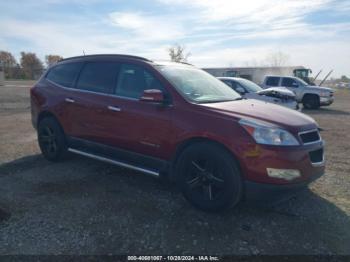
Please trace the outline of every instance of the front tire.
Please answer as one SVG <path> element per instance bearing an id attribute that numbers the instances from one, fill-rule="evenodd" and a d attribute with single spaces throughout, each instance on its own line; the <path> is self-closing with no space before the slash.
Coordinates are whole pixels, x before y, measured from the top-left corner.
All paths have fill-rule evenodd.
<path id="1" fill-rule="evenodd" d="M 214 143 L 202 142 L 190 146 L 183 151 L 177 163 L 177 176 L 180 188 L 185 198 L 194 206 L 202 210 L 210 212 L 221 211 L 228 209 L 238 204 L 241 199 L 243 188 L 241 175 L 237 164 L 233 156 L 224 149 Z"/>
<path id="2" fill-rule="evenodd" d="M 304 108 L 309 109 L 318 109 L 320 106 L 320 100 L 318 96 L 316 95 L 306 95 L 303 99 L 303 104 Z"/>
<path id="3" fill-rule="evenodd" d="M 66 156 L 67 152 L 67 148 L 65 136 L 63 131 L 61 127 L 57 121 L 52 117 L 48 117 L 43 119 L 39 122 L 38 129 L 38 140 L 39 146 L 43 155 L 47 160 L 55 162 L 62 160 Z"/>

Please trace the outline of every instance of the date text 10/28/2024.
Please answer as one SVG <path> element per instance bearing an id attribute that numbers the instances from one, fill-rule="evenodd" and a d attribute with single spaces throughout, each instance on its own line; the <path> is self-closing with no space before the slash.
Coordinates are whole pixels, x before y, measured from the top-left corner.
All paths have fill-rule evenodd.
<path id="1" fill-rule="evenodd" d="M 219 257 L 215 256 L 210 256 L 205 255 L 201 256 L 128 256 L 127 259 L 129 261 L 219 261 Z"/>

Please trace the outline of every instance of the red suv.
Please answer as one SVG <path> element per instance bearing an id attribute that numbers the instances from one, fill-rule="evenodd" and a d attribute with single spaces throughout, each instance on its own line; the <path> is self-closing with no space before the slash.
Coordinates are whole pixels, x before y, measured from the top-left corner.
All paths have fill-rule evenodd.
<path id="1" fill-rule="evenodd" d="M 157 176 L 165 176 L 179 185 L 186 199 L 199 208 L 209 211 L 221 210 L 234 206 L 244 198 L 264 194 L 288 191 L 303 187 L 324 173 L 324 162 L 323 141 L 319 134 L 317 123 L 311 118 L 301 113 L 276 105 L 256 100 L 246 100 L 218 79 L 191 65 L 179 63 L 158 63 L 139 57 L 124 55 L 92 55 L 65 59 L 52 66 L 31 89 L 31 101 L 32 123 L 37 130 L 39 145 L 44 156 L 51 161 L 61 160 L 70 152 L 82 155 Z"/>

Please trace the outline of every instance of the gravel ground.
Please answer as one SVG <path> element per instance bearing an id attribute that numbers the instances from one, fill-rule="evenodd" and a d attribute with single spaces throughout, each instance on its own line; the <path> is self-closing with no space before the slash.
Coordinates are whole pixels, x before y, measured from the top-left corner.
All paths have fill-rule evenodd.
<path id="1" fill-rule="evenodd" d="M 0 89 L 0 254 L 178 254 L 246 255 L 253 254 L 350 254 L 350 164 L 350 93 L 346 91 L 337 91 L 335 105 L 315 111 L 304 111 L 317 120 L 323 129 L 322 135 L 327 144 L 326 150 L 327 166 L 326 175 L 311 185 L 310 189 L 287 201 L 273 207 L 259 207 L 252 205 L 242 205 L 235 209 L 223 214 L 206 214 L 191 207 L 174 188 L 148 176 L 96 161 L 76 156 L 62 163 L 49 163 L 39 153 L 35 132 L 30 123 L 29 86 L 33 83 L 23 82 L 8 82 Z"/>

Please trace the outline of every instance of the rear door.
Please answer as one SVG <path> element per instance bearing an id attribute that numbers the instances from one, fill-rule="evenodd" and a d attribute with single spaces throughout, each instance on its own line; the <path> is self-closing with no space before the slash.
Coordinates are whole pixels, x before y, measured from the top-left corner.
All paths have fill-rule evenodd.
<path id="1" fill-rule="evenodd" d="M 111 95 L 117 82 L 119 63 L 108 61 L 96 61 L 85 63 L 74 88 L 70 93 L 68 97 L 69 108 L 72 121 L 71 125 L 70 136 L 77 138 L 88 140 L 93 142 L 108 143 L 110 134 L 109 133 L 110 126 L 116 124 L 113 122 L 106 122 L 105 115 L 110 112 L 108 106 L 114 103 L 115 98 Z M 112 120 L 117 121 L 117 119 Z"/>

